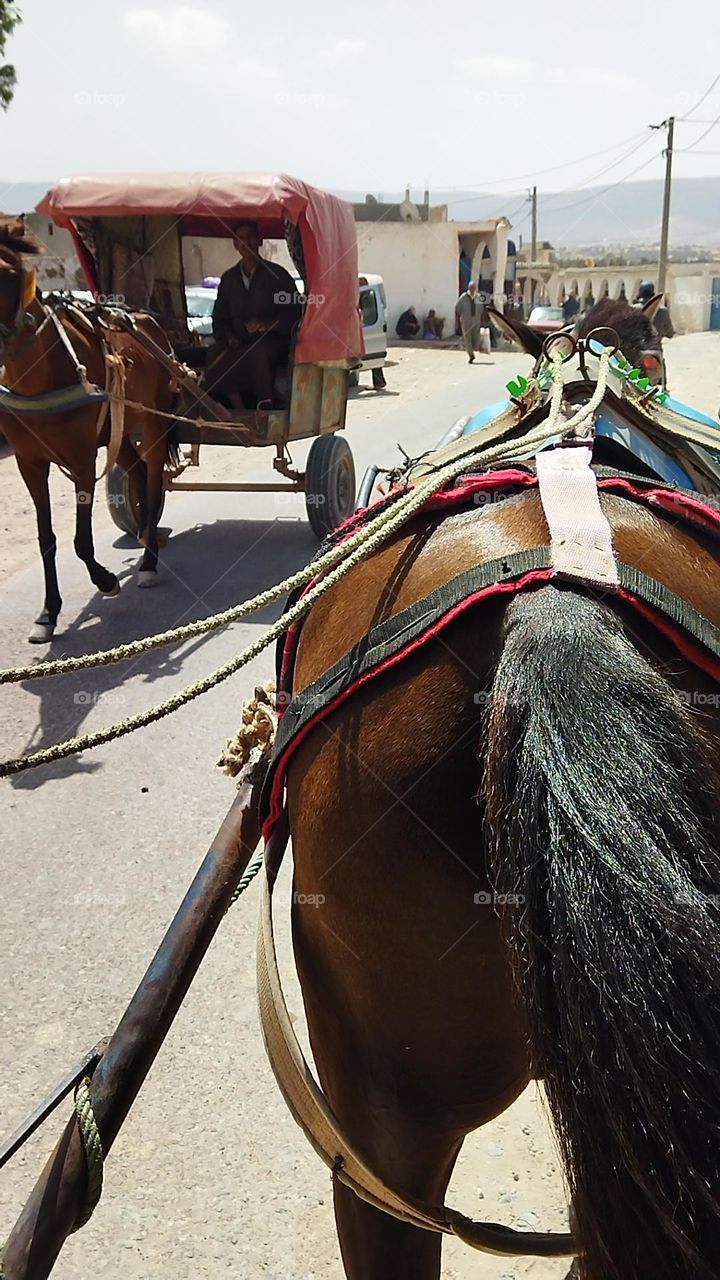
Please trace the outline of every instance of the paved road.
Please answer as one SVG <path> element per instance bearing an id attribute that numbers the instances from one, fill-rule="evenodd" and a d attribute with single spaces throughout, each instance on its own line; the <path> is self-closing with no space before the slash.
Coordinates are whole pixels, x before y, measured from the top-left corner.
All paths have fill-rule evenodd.
<path id="1" fill-rule="evenodd" d="M 269 657 L 166 721 L 106 748 L 22 776 L 4 787 L 2 798 L 4 979 L 0 1009 L 0 1131 L 9 1131 L 76 1058 L 116 1023 L 230 802 L 233 785 L 213 766 L 224 739 L 235 730 L 242 697 L 271 670 Z M 228 1275 L 250 1280 L 339 1280 L 341 1274 L 331 1217 L 329 1177 L 284 1109 L 264 1057 L 256 1020 L 253 959 L 256 899 L 249 894 L 226 920 L 109 1161 L 105 1194 L 92 1224 L 69 1242 L 54 1273 L 62 1280 L 181 1280 Z M 299 499 L 219 494 L 170 496 L 165 519 L 172 527 L 158 590 L 140 593 L 133 584 L 137 552 L 98 511 L 98 555 L 124 577 L 121 596 L 109 602 L 93 593 L 66 537 L 59 562 L 64 608 L 54 655 L 82 653 L 213 613 L 281 579 L 305 561 L 315 547 Z M 239 626 L 111 669 L 0 690 L 2 755 L 19 753 L 116 719 L 163 698 L 226 660 L 276 615 L 273 610 Z M 470 368 L 460 352 L 402 352 L 388 375 L 388 394 L 361 391 L 350 405 L 349 436 L 360 472 L 371 460 L 392 461 L 398 440 L 413 455 L 431 446 L 458 416 L 499 398 L 506 380 L 528 362 L 508 353 Z M 458 1167 L 452 1198 L 469 1212 L 517 1223 L 563 1226 L 563 1196 L 551 1144 L 532 1093 L 528 1093 L 507 1116 L 480 1135 Z M 26 565 L 3 583 L 0 626 L 3 665 L 28 660 L 27 631 L 41 601 L 40 578 L 26 519 L 13 524 L 15 562 Z M 13 1220 L 65 1115 L 46 1126 L 0 1179 L 0 1239 Z M 565 1274 L 563 1265 L 478 1259 L 449 1244 L 443 1274 L 458 1280 L 480 1273 L 489 1280 L 528 1275 L 544 1280 Z M 208 461 L 213 475 L 268 475 L 267 458 L 217 449 Z M 300 1014 L 300 998 L 289 980 L 290 1006 Z"/>

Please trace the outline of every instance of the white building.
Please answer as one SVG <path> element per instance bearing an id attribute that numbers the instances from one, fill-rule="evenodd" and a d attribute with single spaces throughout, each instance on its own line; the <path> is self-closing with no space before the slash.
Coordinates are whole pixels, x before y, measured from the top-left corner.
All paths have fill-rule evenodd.
<path id="1" fill-rule="evenodd" d="M 379 274 L 384 281 L 388 303 L 388 332 L 392 338 L 398 317 L 408 306 L 414 306 L 421 321 L 430 308 L 446 320 L 446 334 L 454 332 L 454 306 L 467 278 L 475 278 L 481 290 L 501 307 L 506 290 L 511 291 L 514 280 L 515 246 L 508 236 L 510 225 L 506 217 L 464 222 L 448 221 L 446 206 L 414 205 L 408 198 L 395 206 L 368 199 L 363 205 L 355 205 L 360 273 Z M 199 283 L 206 277 L 220 275 L 236 258 L 230 242 L 188 238 L 183 253 L 187 284 Z M 266 242 L 261 252 L 291 268 L 289 257 L 281 242 Z"/>
<path id="2" fill-rule="evenodd" d="M 517 262 L 517 278 L 528 310 L 533 282 L 535 286 L 535 301 L 559 305 L 570 292 L 579 296 L 583 310 L 591 298 L 597 301 L 606 296 L 616 299 L 625 298 L 632 303 L 643 280 L 657 281 L 657 267 L 652 265 L 567 267 L 558 267 L 547 251 L 535 264 Z M 665 294 L 675 329 L 679 334 L 720 328 L 720 263 L 716 262 L 669 263 L 667 273 Z"/>

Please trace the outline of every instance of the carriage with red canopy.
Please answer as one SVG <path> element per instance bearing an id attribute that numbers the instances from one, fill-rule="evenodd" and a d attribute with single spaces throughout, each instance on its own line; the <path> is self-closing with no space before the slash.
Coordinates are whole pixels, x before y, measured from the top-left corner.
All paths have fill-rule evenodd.
<path id="1" fill-rule="evenodd" d="M 238 220 L 255 221 L 264 240 L 281 241 L 302 284 L 302 317 L 293 334 L 287 368 L 280 370 L 277 401 L 285 407 L 230 412 L 203 391 L 196 374 L 174 361 L 173 375 L 178 391 L 178 441 L 190 447 L 179 468 L 166 472 L 167 489 L 305 492 L 309 521 L 321 537 L 352 511 L 355 497 L 354 465 L 347 440 L 335 434 L 345 426 L 349 374 L 365 351 L 357 302 L 357 245 L 352 206 L 337 197 L 287 175 L 169 174 L 83 176 L 61 181 L 46 194 L 37 209 L 71 233 L 90 291 L 102 302 L 118 300 L 127 311 L 151 311 L 169 335 L 177 356 L 192 363 L 194 336 L 188 323 L 184 241 L 231 241 Z M 197 466 L 201 444 L 273 448 L 276 480 L 258 484 L 235 481 L 192 483 L 179 478 L 187 466 Z M 117 525 L 136 534 L 139 524 L 139 496 L 132 492 L 133 476 L 114 467 L 108 478 L 109 511 Z M 288 450 L 290 442 L 312 438 L 305 473 L 294 470 Z"/>

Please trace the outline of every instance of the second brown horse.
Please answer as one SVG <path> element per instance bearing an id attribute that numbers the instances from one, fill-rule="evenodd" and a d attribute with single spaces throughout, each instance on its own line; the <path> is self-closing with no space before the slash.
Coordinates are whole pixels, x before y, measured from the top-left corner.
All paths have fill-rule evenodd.
<path id="1" fill-rule="evenodd" d="M 71 477 L 76 496 L 75 552 L 86 565 L 92 582 L 104 595 L 115 595 L 119 589 L 117 577 L 95 559 L 92 518 L 98 448 L 109 441 L 109 415 L 98 439 L 99 404 L 94 401 L 68 412 L 51 411 L 32 415 L 0 409 L 0 427 L 11 446 L 35 507 L 45 582 L 44 606 L 28 639 L 37 644 L 52 639 L 62 604 L 56 569 L 56 541 L 52 523 L 48 480 L 50 468 L 55 463 Z M 46 305 L 36 296 L 22 297 L 28 275 L 22 256 L 40 253 L 41 245 L 18 222 L 0 224 L 0 362 L 4 366 L 2 384 L 18 396 L 35 397 L 78 384 L 77 370 L 50 317 Z M 117 463 L 123 470 L 140 472 L 143 482 L 142 541 L 145 547 L 139 570 L 138 585 L 150 586 L 157 580 L 157 525 L 163 497 L 163 471 L 172 447 L 168 419 L 127 406 Z M 128 400 L 168 414 L 172 408 L 173 398 L 168 371 L 130 336 L 124 341 L 125 393 Z M 74 353 L 92 383 L 103 388 L 107 379 L 102 339 L 96 325 L 66 311 L 62 322 Z M 135 323 L 168 353 L 171 349 L 166 335 L 150 316 L 138 316 Z M 136 448 L 129 436 L 142 427 L 142 444 Z"/>

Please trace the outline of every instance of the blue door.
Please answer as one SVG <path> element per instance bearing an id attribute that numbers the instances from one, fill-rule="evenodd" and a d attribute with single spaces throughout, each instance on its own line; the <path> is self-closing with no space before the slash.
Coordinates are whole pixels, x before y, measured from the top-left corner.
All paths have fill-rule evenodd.
<path id="1" fill-rule="evenodd" d="M 714 277 L 712 283 L 710 325 L 710 330 L 720 330 L 720 277 Z"/>

